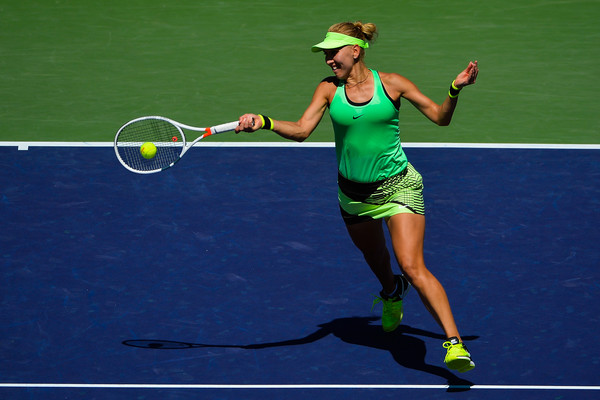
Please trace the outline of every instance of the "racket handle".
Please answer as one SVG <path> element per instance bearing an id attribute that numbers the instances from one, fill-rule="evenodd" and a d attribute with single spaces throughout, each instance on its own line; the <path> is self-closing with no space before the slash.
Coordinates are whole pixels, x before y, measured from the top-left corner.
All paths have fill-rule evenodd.
<path id="1" fill-rule="evenodd" d="M 235 128 L 239 125 L 239 121 L 234 121 L 228 123 L 217 125 L 210 128 L 211 133 L 214 134 L 235 130 Z"/>

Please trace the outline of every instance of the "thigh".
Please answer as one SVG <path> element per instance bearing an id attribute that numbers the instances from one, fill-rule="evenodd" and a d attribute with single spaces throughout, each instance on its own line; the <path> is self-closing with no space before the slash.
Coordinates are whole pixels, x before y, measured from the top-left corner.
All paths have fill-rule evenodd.
<path id="1" fill-rule="evenodd" d="M 346 227 L 351 238 L 356 247 L 364 253 L 366 254 L 374 251 L 378 251 L 385 247 L 385 237 L 381 218 L 364 222 L 348 225 Z"/>
<path id="2" fill-rule="evenodd" d="M 411 269 L 425 267 L 423 253 L 423 249 L 425 226 L 425 216 L 417 214 L 397 214 L 387 219 L 387 223 L 391 238 L 393 248 L 397 261 L 406 272 L 411 273 L 405 269 Z"/>

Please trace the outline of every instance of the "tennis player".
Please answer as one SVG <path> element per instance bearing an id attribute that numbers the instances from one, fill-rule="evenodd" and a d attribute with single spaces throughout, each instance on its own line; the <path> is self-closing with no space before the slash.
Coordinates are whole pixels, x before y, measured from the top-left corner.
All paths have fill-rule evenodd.
<path id="1" fill-rule="evenodd" d="M 237 131 L 253 132 L 259 129 L 270 129 L 285 138 L 301 142 L 308 138 L 317 126 L 328 108 L 334 129 L 338 170 L 338 194 L 341 213 L 351 238 L 382 286 L 380 296 L 373 302 L 383 304 L 382 328 L 389 333 L 397 328 L 403 317 L 402 301 L 411 285 L 416 289 L 425 306 L 443 329 L 448 339 L 442 344 L 446 350 L 445 362 L 448 368 L 462 372 L 471 371 L 475 366 L 467 347 L 462 343 L 444 287 L 426 267 L 423 254 L 425 223 L 422 177 L 408 161 L 401 145 L 399 130 L 399 110 L 401 98 L 406 99 L 435 124 L 445 126 L 450 124 L 461 89 L 476 82 L 478 71 L 477 61 L 470 62 L 451 84 L 447 95 L 442 104 L 437 104 L 421 92 L 410 80 L 396 73 L 387 73 L 369 69 L 364 62 L 365 51 L 377 36 L 377 28 L 373 23 L 343 22 L 330 27 L 323 41 L 313 46 L 311 51 L 324 53 L 326 63 L 331 69 L 334 75 L 323 80 L 316 88 L 311 102 L 298 122 L 276 120 L 260 114 L 246 114 L 240 117 Z M 382 220 L 386 223 L 391 238 L 394 254 L 403 274 L 394 275 L 385 241 Z"/>

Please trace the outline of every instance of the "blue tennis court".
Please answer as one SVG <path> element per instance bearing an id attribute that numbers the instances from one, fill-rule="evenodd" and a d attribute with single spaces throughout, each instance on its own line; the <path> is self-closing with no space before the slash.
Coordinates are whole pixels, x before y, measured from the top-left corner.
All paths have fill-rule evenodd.
<path id="1" fill-rule="evenodd" d="M 371 311 L 371 301 L 380 288 L 347 236 L 337 206 L 335 154 L 332 147 L 195 147 L 174 169 L 143 177 L 126 171 L 117 162 L 111 147 L 30 147 L 28 152 L 1 146 L 0 245 L 2 249 L 0 344 L 0 398 L 15 399 L 274 399 L 385 398 L 538 399 L 590 399 L 600 397 L 600 354 L 595 347 L 599 325 L 600 195 L 600 152 L 594 148 L 406 148 L 410 160 L 424 177 L 428 223 L 425 249 L 428 266 L 446 287 L 460 330 L 477 364 L 476 370 L 457 376 L 443 366 L 442 333 L 413 291 L 405 301 L 405 319 L 396 333 L 384 335 L 379 325 L 380 310 Z"/>

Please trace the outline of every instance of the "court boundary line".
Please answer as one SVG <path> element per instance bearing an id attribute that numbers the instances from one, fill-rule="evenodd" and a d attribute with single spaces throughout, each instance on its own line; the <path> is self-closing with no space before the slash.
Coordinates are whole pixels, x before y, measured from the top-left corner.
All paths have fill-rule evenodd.
<path id="1" fill-rule="evenodd" d="M 402 146 L 406 148 L 462 148 L 517 149 L 561 149 L 584 150 L 600 150 L 600 144 L 565 144 L 523 143 L 472 143 L 450 142 L 403 142 Z M 291 141 L 287 142 L 199 142 L 194 147 L 294 147 L 317 148 L 331 148 L 335 147 L 334 142 L 305 142 L 301 143 Z M 109 147 L 113 147 L 114 142 L 76 142 L 42 141 L 0 141 L 0 147 L 16 147 L 20 150 L 25 151 L 32 147 Z"/>
<path id="2" fill-rule="evenodd" d="M 591 391 L 600 390 L 600 386 L 553 385 L 431 385 L 387 384 L 132 384 L 124 383 L 120 384 L 100 383 L 28 383 L 0 383 L 0 388 L 16 388 L 31 389 L 35 388 L 54 389 L 196 389 L 241 390 L 239 389 L 254 390 L 260 389 L 265 390 L 282 389 L 286 390 L 305 389 L 325 389 L 329 390 L 350 389 L 354 390 L 361 389 L 371 390 L 376 389 L 398 390 L 403 389 L 436 389 L 495 390 L 576 390 Z"/>

